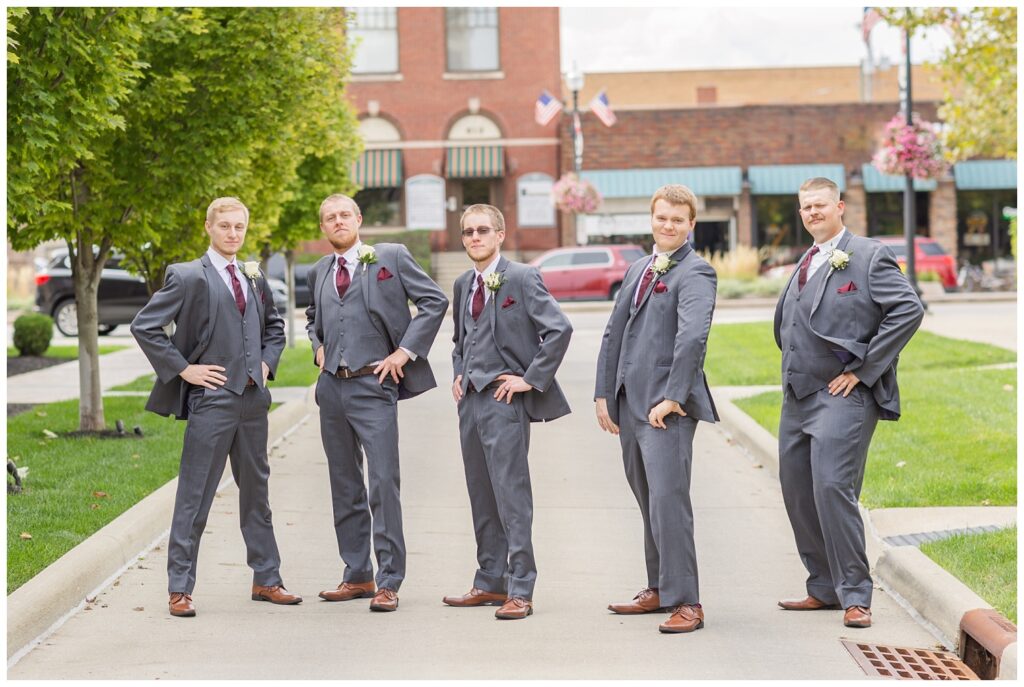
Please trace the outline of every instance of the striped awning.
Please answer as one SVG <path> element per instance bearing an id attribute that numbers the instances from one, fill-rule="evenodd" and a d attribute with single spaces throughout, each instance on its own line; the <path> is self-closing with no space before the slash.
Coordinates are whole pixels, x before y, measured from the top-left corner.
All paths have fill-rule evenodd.
<path id="1" fill-rule="evenodd" d="M 1017 186 L 1017 162 L 1013 160 L 972 160 L 958 163 L 954 165 L 954 174 L 956 189 L 961 190 L 1015 190 Z"/>
<path id="2" fill-rule="evenodd" d="M 402 155 L 400 150 L 365 150 L 351 166 L 351 175 L 354 182 L 361 188 L 376 188 L 399 187 L 403 182 Z"/>
<path id="3" fill-rule="evenodd" d="M 446 177 L 451 178 L 483 178 L 502 177 L 505 173 L 503 148 L 499 146 L 465 146 L 448 148 L 446 158 Z"/>
<path id="4" fill-rule="evenodd" d="M 786 165 L 752 166 L 748 167 L 748 177 L 750 184 L 751 195 L 796 195 L 801 185 L 807 180 L 814 177 L 823 177 L 834 181 L 838 186 L 841 192 L 845 191 L 845 167 L 840 164 L 813 164 L 809 165 Z"/>
<path id="5" fill-rule="evenodd" d="M 905 190 L 905 177 L 881 173 L 872 163 L 863 163 L 862 168 L 862 175 L 865 192 L 899 192 Z M 937 187 L 937 182 L 933 180 L 925 180 L 915 179 L 913 184 L 915 191 L 934 191 Z"/>
<path id="6" fill-rule="evenodd" d="M 615 169 L 583 171 L 581 177 L 593 184 L 605 198 L 649 198 L 661 187 L 667 184 L 681 184 L 688 187 L 699 196 L 735 196 L 741 194 L 742 182 L 742 172 L 740 167 L 694 167 L 682 168 Z"/>

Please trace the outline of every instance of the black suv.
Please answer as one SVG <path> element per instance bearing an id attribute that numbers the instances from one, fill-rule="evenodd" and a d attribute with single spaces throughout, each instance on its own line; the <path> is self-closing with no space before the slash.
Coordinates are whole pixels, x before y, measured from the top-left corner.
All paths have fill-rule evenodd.
<path id="1" fill-rule="evenodd" d="M 130 274 L 120 266 L 122 256 L 115 254 L 108 259 L 102 272 L 98 293 L 98 334 L 105 335 L 111 333 L 118 325 L 130 323 L 138 312 L 150 299 L 145 282 L 141 277 Z M 66 250 L 56 253 L 45 269 L 36 275 L 36 311 L 49 315 L 54 319 L 57 328 L 64 336 L 78 336 L 77 314 L 70 260 Z M 287 292 L 283 282 L 270 278 L 268 282 L 274 294 L 274 301 L 279 310 L 284 308 L 287 298 Z"/>

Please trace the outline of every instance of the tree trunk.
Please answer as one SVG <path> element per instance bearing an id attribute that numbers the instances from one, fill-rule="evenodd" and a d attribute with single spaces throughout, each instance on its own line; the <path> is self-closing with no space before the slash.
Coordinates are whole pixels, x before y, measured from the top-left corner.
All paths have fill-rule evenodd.
<path id="1" fill-rule="evenodd" d="M 104 413 L 98 356 L 98 288 L 103 264 L 106 260 L 106 250 L 94 258 L 92 254 L 92 247 L 86 244 L 84 251 L 80 242 L 72 263 L 78 326 L 78 348 L 80 395 L 80 431 L 100 431 L 106 428 Z"/>
<path id="2" fill-rule="evenodd" d="M 294 252 L 293 248 L 285 251 L 286 267 L 286 280 L 288 295 L 285 316 L 287 324 L 287 345 L 290 349 L 295 347 L 295 331 L 294 315 L 295 303 Z"/>

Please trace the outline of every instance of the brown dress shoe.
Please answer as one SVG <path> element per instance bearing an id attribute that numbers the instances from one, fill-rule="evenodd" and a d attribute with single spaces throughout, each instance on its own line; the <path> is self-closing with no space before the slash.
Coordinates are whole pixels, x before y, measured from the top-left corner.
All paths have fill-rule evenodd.
<path id="1" fill-rule="evenodd" d="M 858 606 L 852 606 L 846 609 L 844 616 L 844 624 L 846 627 L 859 628 L 867 628 L 871 626 L 871 613 L 870 608 Z"/>
<path id="2" fill-rule="evenodd" d="M 659 631 L 663 633 L 687 633 L 704 627 L 704 614 L 702 608 L 698 605 L 683 604 L 672 609 L 672 614 L 668 620 L 659 626 Z"/>
<path id="3" fill-rule="evenodd" d="M 472 607 L 490 605 L 504 605 L 506 598 L 506 594 L 502 593 L 495 593 L 473 587 L 467 594 L 460 596 L 447 596 L 442 599 L 443 603 L 455 607 Z"/>
<path id="4" fill-rule="evenodd" d="M 657 589 L 649 588 L 644 588 L 634 598 L 632 602 L 613 604 L 608 605 L 608 609 L 614 613 L 619 614 L 639 614 L 655 612 L 661 610 L 659 594 Z"/>
<path id="5" fill-rule="evenodd" d="M 533 614 L 533 602 L 520 597 L 511 597 L 505 601 L 503 605 L 495 612 L 495 617 L 499 619 L 523 619 Z"/>
<path id="6" fill-rule="evenodd" d="M 369 607 L 371 611 L 388 612 L 397 610 L 398 606 L 398 595 L 394 590 L 384 587 L 377 591 L 372 600 Z"/>
<path id="7" fill-rule="evenodd" d="M 186 593 L 176 592 L 169 595 L 169 609 L 170 615 L 178 617 L 194 617 L 196 613 L 191 596 Z"/>
<path id="8" fill-rule="evenodd" d="M 336 589 L 321 591 L 318 596 L 327 601 L 335 602 L 338 601 L 346 601 L 354 599 L 372 597 L 375 593 L 376 588 L 373 581 L 369 581 L 362 583 L 356 583 L 342 582 Z"/>
<path id="9" fill-rule="evenodd" d="M 262 601 L 267 601 L 275 604 L 284 605 L 289 605 L 298 604 L 302 602 L 301 596 L 289 593 L 282 585 L 266 586 L 262 586 L 253 584 L 251 600 Z"/>
<path id="10" fill-rule="evenodd" d="M 785 610 L 807 611 L 818 610 L 835 610 L 839 608 L 838 604 L 828 604 L 808 595 L 805 599 L 798 599 L 780 600 L 777 605 Z"/>

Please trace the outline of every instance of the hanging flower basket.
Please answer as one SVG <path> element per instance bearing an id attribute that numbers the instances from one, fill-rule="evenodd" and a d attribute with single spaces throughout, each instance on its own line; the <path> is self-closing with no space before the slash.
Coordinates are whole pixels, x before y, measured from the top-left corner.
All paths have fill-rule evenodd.
<path id="1" fill-rule="evenodd" d="M 902 115 L 896 115 L 886 126 L 880 149 L 875 154 L 872 160 L 873 165 L 880 171 L 886 174 L 900 176 L 909 175 L 916 179 L 928 180 L 937 178 L 946 171 L 948 166 L 942 155 L 941 144 L 934 124 L 918 120 L 907 126 Z"/>
<path id="2" fill-rule="evenodd" d="M 602 197 L 595 187 L 588 181 L 579 179 L 574 172 L 566 172 L 554 185 L 552 190 L 553 200 L 560 211 L 576 214 L 586 214 L 594 212 L 602 202 Z"/>

